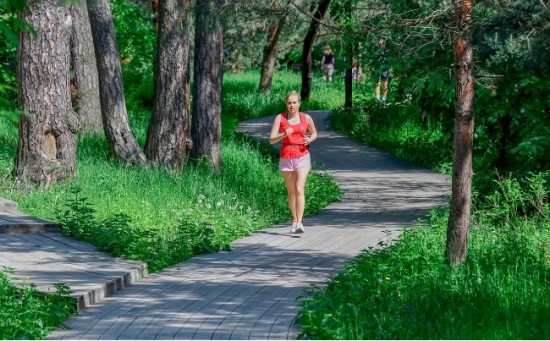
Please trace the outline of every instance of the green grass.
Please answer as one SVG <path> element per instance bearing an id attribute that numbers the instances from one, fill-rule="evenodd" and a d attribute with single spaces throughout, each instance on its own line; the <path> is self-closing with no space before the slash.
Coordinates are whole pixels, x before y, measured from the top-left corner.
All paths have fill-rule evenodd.
<path id="1" fill-rule="evenodd" d="M 443 261 L 448 210 L 434 211 L 428 225 L 422 225 L 405 231 L 396 243 L 382 250 L 369 250 L 348 264 L 345 270 L 333 279 L 325 290 L 311 290 L 304 301 L 299 323 L 304 329 L 303 337 L 313 339 L 548 339 L 550 335 L 550 326 L 547 322 L 550 315 L 550 248 L 548 243 L 550 236 L 550 219 L 518 219 L 508 226 L 485 226 L 470 230 L 469 256 L 466 263 L 452 270 Z"/>

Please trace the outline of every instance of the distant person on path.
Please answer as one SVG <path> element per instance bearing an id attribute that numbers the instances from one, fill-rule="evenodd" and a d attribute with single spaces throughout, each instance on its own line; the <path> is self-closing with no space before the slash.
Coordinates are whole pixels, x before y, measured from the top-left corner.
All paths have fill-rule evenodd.
<path id="1" fill-rule="evenodd" d="M 386 38 L 381 38 L 378 43 L 381 50 L 381 55 L 379 61 L 381 65 L 381 70 L 378 81 L 375 88 L 375 93 L 376 99 L 385 102 L 387 98 L 388 90 L 388 83 L 391 76 L 391 71 L 385 67 L 386 59 L 385 55 L 386 51 Z"/>
<path id="2" fill-rule="evenodd" d="M 301 100 L 300 96 L 296 91 L 292 91 L 287 94 L 286 100 L 287 112 L 279 114 L 275 117 L 272 127 L 269 139 L 269 144 L 274 144 L 281 141 L 279 168 L 284 179 L 286 186 L 289 206 L 293 219 L 290 233 L 303 233 L 305 232 L 302 222 L 305 206 L 305 184 L 309 173 L 311 169 L 311 160 L 309 150 L 309 144 L 317 138 L 317 131 L 311 116 L 299 111 Z M 305 133 L 309 131 L 309 136 Z"/>
<path id="3" fill-rule="evenodd" d="M 332 82 L 332 77 L 334 72 L 334 68 L 335 60 L 334 54 L 329 44 L 327 44 L 324 49 L 322 58 L 321 63 L 321 69 L 323 74 L 323 78 L 325 81 Z"/>

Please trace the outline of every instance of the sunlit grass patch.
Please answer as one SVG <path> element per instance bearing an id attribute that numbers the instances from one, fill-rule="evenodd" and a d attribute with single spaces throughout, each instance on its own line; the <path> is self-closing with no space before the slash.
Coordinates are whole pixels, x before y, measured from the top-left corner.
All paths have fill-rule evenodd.
<path id="1" fill-rule="evenodd" d="M 433 210 L 429 222 L 405 231 L 397 242 L 386 248 L 366 251 L 354 260 L 324 288 L 310 290 L 302 304 L 303 308 L 298 321 L 304 330 L 303 337 L 313 339 L 549 339 L 550 326 L 547 322 L 550 311 L 550 212 L 547 204 L 532 205 L 530 198 L 546 196 L 549 190 L 540 185 L 549 174 L 535 175 L 524 187 L 503 184 L 502 194 L 485 202 L 492 204 L 474 213 L 469 239 L 469 254 L 466 263 L 452 269 L 444 263 L 444 254 L 448 213 L 447 209 Z M 518 214 L 517 208 L 524 204 L 534 209 L 527 214 Z"/>

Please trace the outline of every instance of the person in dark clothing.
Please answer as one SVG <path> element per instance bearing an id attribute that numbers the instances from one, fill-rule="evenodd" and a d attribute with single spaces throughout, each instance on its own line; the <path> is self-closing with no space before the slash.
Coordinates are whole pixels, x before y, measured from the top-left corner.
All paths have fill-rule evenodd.
<path id="1" fill-rule="evenodd" d="M 323 78 L 325 81 L 332 82 L 332 78 L 334 70 L 334 66 L 335 62 L 334 54 L 329 44 L 327 44 L 324 49 L 322 58 L 321 63 L 321 69 L 323 74 Z"/>
<path id="2" fill-rule="evenodd" d="M 379 101 L 385 102 L 387 97 L 388 89 L 388 82 L 390 78 L 391 74 L 389 69 L 387 69 L 385 65 L 386 61 L 385 52 L 386 52 L 385 48 L 386 38 L 381 38 L 378 43 L 381 50 L 380 65 L 381 63 L 381 70 L 378 81 L 375 88 L 375 93 L 376 99 L 381 100 Z"/>

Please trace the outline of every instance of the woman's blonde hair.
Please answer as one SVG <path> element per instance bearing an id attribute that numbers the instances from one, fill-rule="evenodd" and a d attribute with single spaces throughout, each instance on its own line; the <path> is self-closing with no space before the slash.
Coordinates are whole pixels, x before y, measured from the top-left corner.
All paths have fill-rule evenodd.
<path id="1" fill-rule="evenodd" d="M 292 96 L 296 96 L 298 100 L 298 102 L 301 102 L 301 98 L 300 94 L 296 91 L 293 90 L 289 92 L 286 97 L 286 101 L 288 101 L 288 99 Z"/>
<path id="2" fill-rule="evenodd" d="M 324 52 L 332 52 L 331 46 L 328 44 L 326 44 L 324 50 Z"/>

